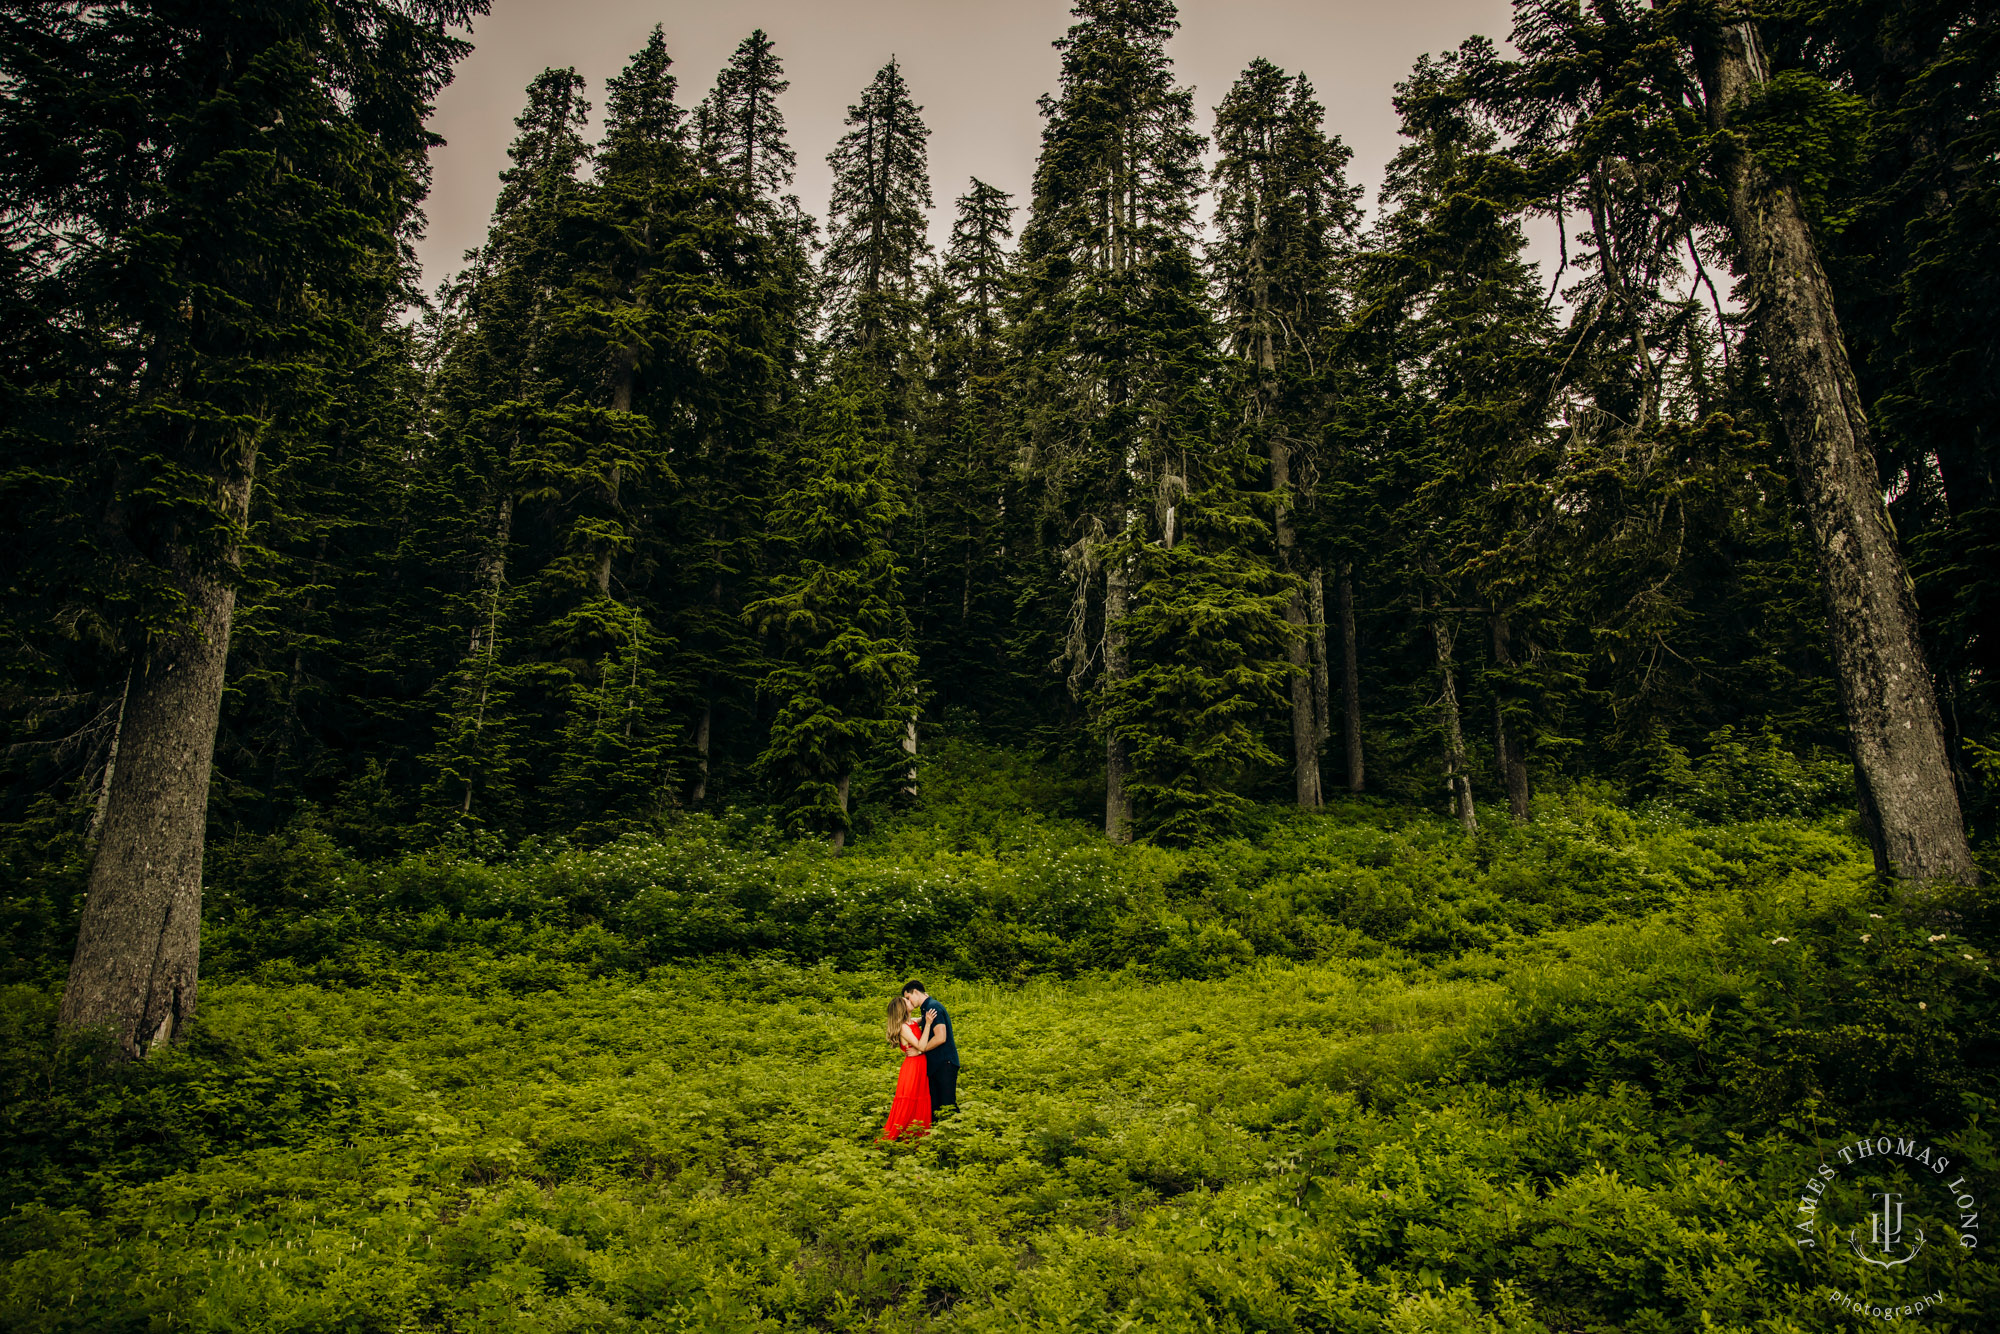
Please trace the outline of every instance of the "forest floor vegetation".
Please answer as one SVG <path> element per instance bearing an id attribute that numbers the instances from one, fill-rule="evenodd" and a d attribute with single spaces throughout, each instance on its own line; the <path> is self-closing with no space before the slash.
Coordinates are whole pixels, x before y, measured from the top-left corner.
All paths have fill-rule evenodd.
<path id="1" fill-rule="evenodd" d="M 1830 1148 L 1872 1132 L 1922 1134 L 1979 1181 L 1996 1183 L 1994 989 L 1982 915 L 1959 904 L 1945 928 L 1896 909 L 1844 815 L 1706 821 L 1665 805 L 1627 809 L 1587 786 L 1544 798 L 1522 828 L 1494 812 L 1475 841 L 1444 817 L 1358 800 L 1311 818 L 1271 810 L 1252 837 L 1204 849 L 1109 848 L 1059 814 L 1060 794 L 1030 765 L 970 750 L 932 769 L 924 803 L 836 857 L 779 838 L 752 816 L 691 820 L 608 845 L 355 861 L 310 827 L 217 858 L 200 1025 L 183 1047 L 137 1066 L 106 1067 L 88 1044 L 54 1038 L 55 972 L 23 967 L 0 997 L 0 1327 L 15 1331 L 848 1329 L 1809 1330 L 1844 1322 L 1825 1295 L 1943 1291 L 1934 1327 L 1972 1329 L 2000 1300 L 2000 1274 L 1975 1251 L 1938 1243 L 1906 1271 L 1836 1272 L 1788 1239 L 1797 1184 Z M 880 1027 L 884 998 L 916 970 L 952 1005 L 965 1062 L 961 1108 L 920 1143 L 876 1142 L 896 1073 Z"/>

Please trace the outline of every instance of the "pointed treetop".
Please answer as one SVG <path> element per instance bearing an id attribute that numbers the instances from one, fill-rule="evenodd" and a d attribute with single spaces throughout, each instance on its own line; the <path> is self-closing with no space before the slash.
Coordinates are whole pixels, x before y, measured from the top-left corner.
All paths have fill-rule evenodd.
<path id="1" fill-rule="evenodd" d="M 973 176 L 967 192 L 956 199 L 957 212 L 943 271 L 973 310 L 975 332 L 982 337 L 990 336 L 997 325 L 1007 262 L 1005 243 L 1012 235 L 1011 217 L 1016 210 L 1008 193 Z"/>
<path id="2" fill-rule="evenodd" d="M 823 266 L 828 288 L 829 313 L 837 332 L 860 346 L 872 343 L 888 324 L 906 324 L 914 315 L 906 304 L 914 294 L 919 264 L 929 252 L 926 213 L 932 205 L 926 150 L 929 131 L 893 56 L 849 109 L 846 123 L 850 128 L 826 159 L 835 172 L 828 217 L 829 238 Z"/>
<path id="3" fill-rule="evenodd" d="M 775 100 L 790 88 L 770 37 L 760 28 L 742 41 L 720 74 L 698 117 L 704 157 L 722 174 L 734 177 L 767 200 L 774 199 L 792 182 L 796 158 L 787 141 L 784 120 Z"/>
<path id="4" fill-rule="evenodd" d="M 571 67 L 545 69 L 527 85 L 528 105 L 515 120 L 519 132 L 508 150 L 512 165 L 501 172 L 502 189 L 495 206 L 495 224 L 509 217 L 530 201 L 545 201 L 573 182 L 579 165 L 589 157 L 589 149 L 582 136 L 591 106 L 583 95 L 587 82 Z"/>
<path id="5" fill-rule="evenodd" d="M 678 146 L 682 138 L 684 113 L 674 102 L 677 82 L 671 71 L 672 60 L 667 51 L 661 26 L 655 25 L 645 46 L 632 57 L 623 71 L 606 82 L 607 112 L 604 140 L 607 159 L 621 153 L 666 145 Z"/>

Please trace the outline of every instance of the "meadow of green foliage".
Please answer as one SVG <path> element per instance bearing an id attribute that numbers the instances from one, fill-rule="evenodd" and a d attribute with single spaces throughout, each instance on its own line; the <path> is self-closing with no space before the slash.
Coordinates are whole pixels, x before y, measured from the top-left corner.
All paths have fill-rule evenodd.
<path id="1" fill-rule="evenodd" d="M 215 850 L 199 1031 L 181 1050 L 125 1069 L 51 1035 L 62 960 L 27 948 L 74 910 L 68 871 L 9 869 L 9 924 L 23 950 L 0 1004 L 0 1327 L 9 1331 L 1007 1329 L 1779 1331 L 1853 1327 L 1825 1293 L 1946 1293 L 1928 1327 L 1973 1331 L 2000 1302 L 2000 1272 L 1945 1237 L 1897 1273 L 1801 1256 L 1786 1237 L 1798 1185 L 1823 1151 L 1875 1128 L 1934 1140 L 1986 1190 L 2000 1184 L 1990 927 L 1971 903 L 1902 914 L 1876 880 L 1825 771 L 1726 736 L 1638 807 L 1586 786 L 1542 797 L 1527 827 L 1491 811 L 1475 841 L 1434 815 L 1356 799 L 1313 818 L 1271 809 L 1248 838 L 1193 851 L 1110 847 L 1064 810 L 1063 786 L 1009 754 L 945 747 L 927 769 L 924 802 L 840 855 L 781 839 L 755 815 L 689 819 L 599 848 L 459 849 L 364 863 L 314 827 Z M 922 973 L 960 1022 L 963 1108 L 921 1143 L 877 1144 L 896 1069 L 879 1031 L 885 999 L 907 973 Z"/>

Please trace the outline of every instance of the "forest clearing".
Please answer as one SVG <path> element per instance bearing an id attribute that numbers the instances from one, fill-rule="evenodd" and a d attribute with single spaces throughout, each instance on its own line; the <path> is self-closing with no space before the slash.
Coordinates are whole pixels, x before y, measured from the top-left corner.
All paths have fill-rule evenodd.
<path id="1" fill-rule="evenodd" d="M 2000 866 L 2000 337 L 2000 23 L 1975 0 L 1454 0 L 1423 6 L 1079 0 L 1069 9 L 876 3 L 564 8 L 482 0 L 46 0 L 0 13 L 0 1328 L 25 1332 L 958 1329 L 1785 1333 L 1891 1323 L 1983 1331 L 2000 1307 L 1981 1216 L 1999 1183 L 1992 881 Z"/>
<path id="2" fill-rule="evenodd" d="M 1700 823 L 1661 809 L 1637 815 L 1580 796 L 1468 850 L 1451 821 L 1347 805 L 1202 854 L 1106 848 L 1086 830 L 941 808 L 838 860 L 700 831 L 497 868 L 433 860 L 371 869 L 309 844 L 243 867 L 220 930 L 229 943 L 194 1043 L 108 1087 L 77 1057 L 49 1062 L 47 994 L 19 986 L 7 994 L 7 1268 L 0 1317 L 14 1331 L 103 1328 L 488 1330 L 1149 1328 L 1471 1330 L 1828 1329 L 1828 1283 L 1870 1296 L 1943 1289 L 1937 1328 L 1979 1329 L 2000 1280 L 1978 1253 L 1939 1248 L 1916 1276 L 1829 1272 L 1793 1247 L 1784 1215 L 1820 1139 L 1938 1118 L 1942 1104 L 1991 1105 L 1993 981 L 1985 953 L 1885 926 L 1866 851 L 1837 818 Z M 894 1062 L 879 1042 L 880 1001 L 899 980 L 871 962 L 950 964 L 967 975 L 933 982 L 960 1021 L 967 1060 L 960 1112 L 913 1146 L 876 1143 Z M 728 934 L 758 929 L 730 908 L 777 899 L 769 918 L 833 929 L 849 953 L 835 964 L 809 934 L 727 963 L 711 957 Z M 1947 1141 L 1967 1167 L 1990 1174 L 1995 1148 L 1977 1120 Z"/>

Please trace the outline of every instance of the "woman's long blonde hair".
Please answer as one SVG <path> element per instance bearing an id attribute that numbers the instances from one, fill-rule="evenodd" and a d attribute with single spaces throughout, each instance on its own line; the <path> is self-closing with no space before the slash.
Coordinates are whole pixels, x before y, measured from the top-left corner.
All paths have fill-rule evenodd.
<path id="1" fill-rule="evenodd" d="M 900 1047 L 902 1040 L 901 1030 L 909 1015 L 911 1008 L 910 1002 L 900 994 L 889 1003 L 887 1010 L 886 1037 L 891 1047 Z"/>

